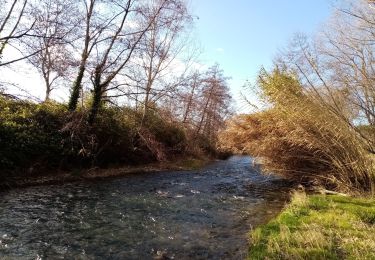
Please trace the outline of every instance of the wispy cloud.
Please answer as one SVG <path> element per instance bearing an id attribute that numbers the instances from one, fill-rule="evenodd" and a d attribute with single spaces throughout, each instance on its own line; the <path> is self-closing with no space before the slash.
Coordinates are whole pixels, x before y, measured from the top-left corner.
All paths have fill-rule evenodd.
<path id="1" fill-rule="evenodd" d="M 224 49 L 219 47 L 220 48 L 216 48 L 216 52 L 221 53 L 223 53 L 225 50 Z"/>

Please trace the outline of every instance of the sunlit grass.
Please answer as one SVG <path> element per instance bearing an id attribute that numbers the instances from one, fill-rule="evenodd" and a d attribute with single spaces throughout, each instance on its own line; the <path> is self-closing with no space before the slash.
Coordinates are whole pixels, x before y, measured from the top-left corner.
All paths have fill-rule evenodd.
<path id="1" fill-rule="evenodd" d="M 295 193 L 291 203 L 278 217 L 267 224 L 256 229 L 251 232 L 251 244 L 249 252 L 249 259 L 375 259 L 375 199 L 364 199 L 340 196 L 336 196 L 317 195 L 307 196 L 303 193 Z"/>

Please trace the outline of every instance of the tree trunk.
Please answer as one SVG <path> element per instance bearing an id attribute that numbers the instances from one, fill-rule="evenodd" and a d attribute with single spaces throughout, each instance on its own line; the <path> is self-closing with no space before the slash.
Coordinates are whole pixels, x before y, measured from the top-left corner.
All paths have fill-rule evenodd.
<path id="1" fill-rule="evenodd" d="M 102 104 L 102 95 L 106 86 L 103 84 L 101 84 L 101 67 L 97 68 L 96 67 L 94 82 L 93 99 L 89 114 L 88 121 L 91 126 L 95 121 L 100 108 Z"/>
<path id="2" fill-rule="evenodd" d="M 82 87 L 81 87 L 85 69 L 87 61 L 91 52 L 90 48 L 89 47 L 91 39 L 90 34 L 91 19 L 93 14 L 94 4 L 95 6 L 95 0 L 91 0 L 89 4 L 89 8 L 87 13 L 86 16 L 86 22 L 85 20 L 86 25 L 85 38 L 84 48 L 82 52 L 80 64 L 78 74 L 76 79 L 73 84 L 72 88 L 72 92 L 70 97 L 69 104 L 68 106 L 70 111 L 75 111 L 77 107 L 79 97 Z"/>
<path id="3" fill-rule="evenodd" d="M 76 79 L 73 84 L 72 88 L 72 92 L 70 98 L 68 107 L 70 111 L 75 111 L 77 107 L 78 101 L 80 95 L 82 80 L 84 75 L 85 65 L 86 62 L 82 62 L 79 69 L 78 75 Z"/>
<path id="4" fill-rule="evenodd" d="M 51 90 L 50 83 L 49 85 L 46 81 L 46 93 L 44 102 L 48 102 L 50 99 L 50 94 Z"/>
<path id="5" fill-rule="evenodd" d="M 183 118 L 183 124 L 186 124 L 188 116 L 190 112 L 190 108 L 191 108 L 194 95 L 195 89 L 197 85 L 197 79 L 195 78 L 193 83 L 191 93 L 190 93 L 187 105 Z"/>

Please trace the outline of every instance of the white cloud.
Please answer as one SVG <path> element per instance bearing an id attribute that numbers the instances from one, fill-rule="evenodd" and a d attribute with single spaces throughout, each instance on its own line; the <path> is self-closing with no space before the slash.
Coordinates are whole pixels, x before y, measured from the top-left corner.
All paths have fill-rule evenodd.
<path id="1" fill-rule="evenodd" d="M 223 53 L 225 50 L 224 49 L 219 47 L 220 48 L 216 48 L 216 52 L 221 53 Z"/>

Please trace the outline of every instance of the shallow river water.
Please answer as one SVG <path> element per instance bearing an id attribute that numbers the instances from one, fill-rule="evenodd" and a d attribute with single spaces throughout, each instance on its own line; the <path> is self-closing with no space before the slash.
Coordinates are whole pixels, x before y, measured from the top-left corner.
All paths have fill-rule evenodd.
<path id="1" fill-rule="evenodd" d="M 281 180 L 273 177 L 261 175 L 252 165 L 250 156 L 235 156 L 225 161 L 218 161 L 200 170 L 192 171 L 165 172 L 131 175 L 121 178 L 103 181 L 79 182 L 61 185 L 40 186 L 0 192 L 0 259 L 180 259 L 242 259 L 246 257 L 248 240 L 248 230 L 266 222 L 280 211 L 288 197 L 288 186 Z"/>

